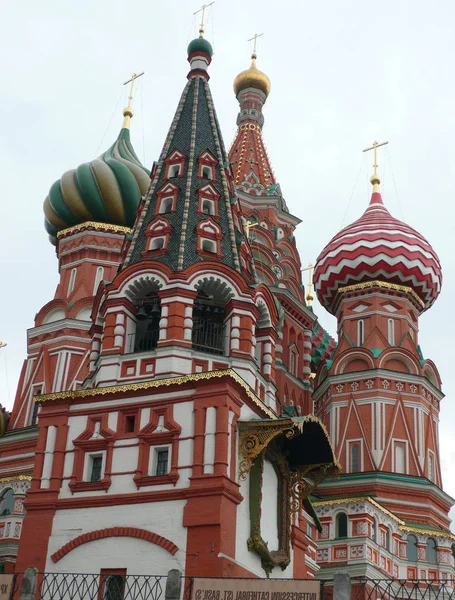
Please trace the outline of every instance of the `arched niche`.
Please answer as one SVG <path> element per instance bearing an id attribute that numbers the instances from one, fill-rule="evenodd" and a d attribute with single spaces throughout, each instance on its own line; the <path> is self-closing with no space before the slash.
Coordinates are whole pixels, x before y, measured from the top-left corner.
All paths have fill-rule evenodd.
<path id="1" fill-rule="evenodd" d="M 66 318 L 65 311 L 61 308 L 56 308 L 52 310 L 43 318 L 42 324 L 44 324 L 58 321 Z"/>

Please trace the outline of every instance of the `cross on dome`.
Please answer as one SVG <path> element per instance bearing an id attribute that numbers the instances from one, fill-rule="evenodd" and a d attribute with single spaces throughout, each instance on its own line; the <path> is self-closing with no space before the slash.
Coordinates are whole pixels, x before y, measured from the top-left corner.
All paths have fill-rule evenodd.
<path id="1" fill-rule="evenodd" d="M 255 33 L 253 37 L 248 40 L 249 41 L 254 41 L 253 46 L 252 60 L 257 58 L 256 49 L 257 38 L 258 38 L 264 35 L 264 33 L 258 34 Z"/>
<path id="2" fill-rule="evenodd" d="M 130 79 L 126 81 L 123 85 L 131 84 L 130 90 L 128 98 L 128 106 L 124 109 L 123 114 L 124 118 L 123 127 L 129 129 L 130 120 L 134 113 L 132 108 L 132 104 L 134 87 L 135 80 L 145 74 L 143 70 L 140 74 L 133 73 Z"/>
<path id="3" fill-rule="evenodd" d="M 214 4 L 214 1 L 210 2 L 212 3 L 206 4 L 205 4 L 199 9 L 193 13 L 194 16 L 200 12 L 202 12 L 200 28 L 199 29 L 199 33 L 200 37 L 203 37 L 204 31 L 204 25 L 205 9 L 208 8 Z"/>
<path id="4" fill-rule="evenodd" d="M 377 173 L 377 148 L 388 144 L 390 142 L 386 141 L 381 143 L 374 141 L 371 147 L 367 148 L 363 150 L 364 153 L 373 150 L 374 155 L 373 158 L 373 165 L 374 171 L 373 175 L 370 180 L 374 187 L 373 192 L 378 192 L 379 190 L 380 179 Z"/>

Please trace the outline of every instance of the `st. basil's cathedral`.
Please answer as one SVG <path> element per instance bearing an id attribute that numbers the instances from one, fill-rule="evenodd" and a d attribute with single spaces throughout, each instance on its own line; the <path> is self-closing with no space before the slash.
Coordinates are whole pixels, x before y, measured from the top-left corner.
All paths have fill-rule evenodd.
<path id="1" fill-rule="evenodd" d="M 455 537 L 450 533 L 448 513 L 454 501 L 442 489 L 438 434 L 439 405 L 443 397 L 438 367 L 421 352 L 418 317 L 436 301 L 442 284 L 441 266 L 435 251 L 422 235 L 387 212 L 375 167 L 371 199 L 363 215 L 332 238 L 317 258 L 313 285 L 321 305 L 338 320 L 336 340 L 320 325 L 312 306 L 312 285 L 305 290 L 295 236 L 300 219 L 290 213 L 263 142 L 264 106 L 271 89 L 269 78 L 257 68 L 255 52 L 250 67 L 235 78 L 234 89 L 239 105 L 236 137 L 227 153 L 208 83 L 213 49 L 202 34 L 188 45 L 189 73 L 180 99 L 169 98 L 177 107 L 157 162 L 143 166 L 130 143 L 132 111 L 129 101 L 118 137 L 101 156 L 65 173 L 52 185 L 44 203 L 45 227 L 56 250 L 60 280 L 53 299 L 37 311 L 34 327 L 27 332 L 27 351 L 12 412 L 1 414 L 0 463 L 0 566 L 6 572 L 22 572 L 30 565 L 45 573 L 147 573 L 164 574 L 176 568 L 187 576 L 331 579 L 340 568 L 357 577 L 445 580 L 455 584 Z"/>

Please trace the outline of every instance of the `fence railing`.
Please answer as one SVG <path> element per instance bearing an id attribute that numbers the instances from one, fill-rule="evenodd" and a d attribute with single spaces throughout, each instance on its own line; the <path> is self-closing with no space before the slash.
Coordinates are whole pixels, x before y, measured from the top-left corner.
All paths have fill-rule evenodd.
<path id="1" fill-rule="evenodd" d="M 14 574 L 8 595 L 0 589 L 3 598 L 10 600 L 194 600 L 194 588 L 198 586 L 199 577 L 186 577 L 177 569 L 170 570 L 167 575 L 129 575 L 122 569 L 103 572 L 96 574 L 66 573 L 38 573 L 36 569 L 30 568 L 24 573 Z M 319 600 L 455 600 L 455 590 L 451 581 L 439 580 L 421 580 L 371 579 L 360 577 L 350 578 L 347 572 L 337 572 L 332 580 L 319 580 L 320 588 Z M 305 581 L 311 581 L 314 586 L 315 580 L 304 580 L 292 579 L 296 592 L 305 590 Z M 233 581 L 241 578 L 220 578 L 213 579 L 228 580 L 231 586 Z"/>
<path id="2" fill-rule="evenodd" d="M 98 574 L 64 573 L 39 573 L 32 569 L 27 569 L 25 574 L 15 574 L 9 596 L 9 600 L 52 600 L 164 600 L 168 597 L 165 592 L 168 579 L 167 575 L 162 576 L 148 575 L 128 575 L 120 570 Z"/>
<path id="3" fill-rule="evenodd" d="M 455 591 L 452 583 L 445 580 L 427 580 L 423 579 L 415 580 L 382 579 L 351 578 L 351 598 L 354 600 L 390 600 L 394 599 L 413 600 L 455 600 Z"/>

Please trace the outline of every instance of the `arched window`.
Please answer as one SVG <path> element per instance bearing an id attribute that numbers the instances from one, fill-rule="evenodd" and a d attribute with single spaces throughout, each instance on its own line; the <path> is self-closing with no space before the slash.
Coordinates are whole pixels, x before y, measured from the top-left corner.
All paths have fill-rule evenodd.
<path id="1" fill-rule="evenodd" d="M 37 417 L 39 408 L 39 404 L 36 402 L 34 402 L 33 407 L 30 425 L 36 425 L 37 423 Z"/>
<path id="2" fill-rule="evenodd" d="M 371 538 L 373 541 L 377 541 L 377 521 L 375 517 L 373 517 L 373 522 L 371 525 Z"/>
<path id="3" fill-rule="evenodd" d="M 452 562 L 452 566 L 454 566 L 455 564 L 455 544 L 452 544 L 451 549 Z"/>
<path id="4" fill-rule="evenodd" d="M 350 469 L 352 473 L 355 473 L 359 472 L 359 445 L 357 444 L 352 444 L 351 447 L 351 469 Z"/>
<path id="5" fill-rule="evenodd" d="M 430 481 L 434 481 L 434 462 L 433 455 L 430 451 L 428 454 L 428 478 Z"/>
<path id="6" fill-rule="evenodd" d="M 413 562 L 417 561 L 417 539 L 414 535 L 410 534 L 407 538 L 406 553 L 406 559 L 409 561 Z"/>
<path id="7" fill-rule="evenodd" d="M 289 371 L 292 375 L 296 376 L 297 368 L 297 356 L 296 352 L 294 348 L 293 347 L 290 351 L 289 356 Z"/>
<path id="8" fill-rule="evenodd" d="M 163 237 L 157 237 L 151 239 L 149 248 L 151 251 L 155 250 L 159 250 L 163 248 L 165 243 L 165 238 Z"/>
<path id="9" fill-rule="evenodd" d="M 201 246 L 203 251 L 215 254 L 216 254 L 217 249 L 215 240 L 202 239 L 202 244 Z"/>
<path id="10" fill-rule="evenodd" d="M 100 266 L 98 267 L 97 267 L 94 285 L 93 290 L 93 295 L 95 295 L 99 286 L 99 285 L 102 280 L 104 276 L 104 268 Z"/>
<path id="11" fill-rule="evenodd" d="M 207 179 L 212 179 L 212 168 L 209 166 L 203 166 L 202 169 L 202 178 Z"/>
<path id="12" fill-rule="evenodd" d="M 204 257 L 213 258 L 221 258 L 220 241 L 223 237 L 222 229 L 220 225 L 215 222 L 209 215 L 207 218 L 199 222 L 197 227 L 198 245 L 198 254 Z"/>
<path id="13" fill-rule="evenodd" d="M 390 530 L 387 528 L 385 532 L 384 539 L 384 546 L 386 550 L 391 551 L 390 546 L 390 540 L 391 542 L 390 534 Z"/>
<path id="14" fill-rule="evenodd" d="M 0 516 L 4 516 L 12 514 L 14 507 L 14 503 L 15 499 L 13 490 L 9 488 L 3 494 L 1 498 L 0 505 Z"/>
<path id="15" fill-rule="evenodd" d="M 174 201 L 174 197 L 166 197 L 161 200 L 159 207 L 159 212 L 160 214 L 164 214 L 172 211 Z"/>
<path id="16" fill-rule="evenodd" d="M 73 292 L 75 285 L 76 277 L 77 273 L 77 269 L 75 268 L 74 267 L 71 271 L 68 287 L 68 296 Z"/>
<path id="17" fill-rule="evenodd" d="M 336 537 L 339 538 L 343 538 L 347 537 L 348 533 L 348 519 L 347 514 L 342 512 L 343 513 L 339 513 L 336 517 Z"/>
<path id="18" fill-rule="evenodd" d="M 140 352 L 154 350 L 157 346 L 160 328 L 159 327 L 161 316 L 161 309 L 160 298 L 156 292 L 149 292 L 145 297 L 134 302 L 137 308 L 136 315 L 136 330 L 135 334 L 131 334 L 134 338 L 134 352 Z"/>
<path id="19" fill-rule="evenodd" d="M 433 564 L 437 564 L 437 548 L 435 540 L 433 538 L 429 538 L 426 545 L 426 559 L 428 563 Z"/>
<path id="20" fill-rule="evenodd" d="M 388 341 L 390 345 L 394 345 L 395 344 L 394 325 L 394 320 L 392 319 L 388 319 Z"/>
<path id="21" fill-rule="evenodd" d="M 213 215 L 215 214 L 214 206 L 214 202 L 211 200 L 207 199 L 203 199 L 202 204 L 202 211 L 204 214 Z"/>
<path id="22" fill-rule="evenodd" d="M 363 320 L 359 320 L 357 325 L 358 335 L 358 346 L 362 346 L 364 342 L 364 322 Z"/>
<path id="23" fill-rule="evenodd" d="M 169 178 L 175 178 L 179 177 L 180 168 L 180 164 L 175 164 L 177 165 L 171 165 L 169 168 Z"/>
<path id="24" fill-rule="evenodd" d="M 213 297 L 200 290 L 194 302 L 193 313 L 192 347 L 196 350 L 213 354 L 223 354 L 224 348 L 224 306 Z"/>
<path id="25" fill-rule="evenodd" d="M 399 443 L 395 444 L 395 472 L 400 473 L 405 473 L 405 448 L 403 444 L 397 444 Z"/>

